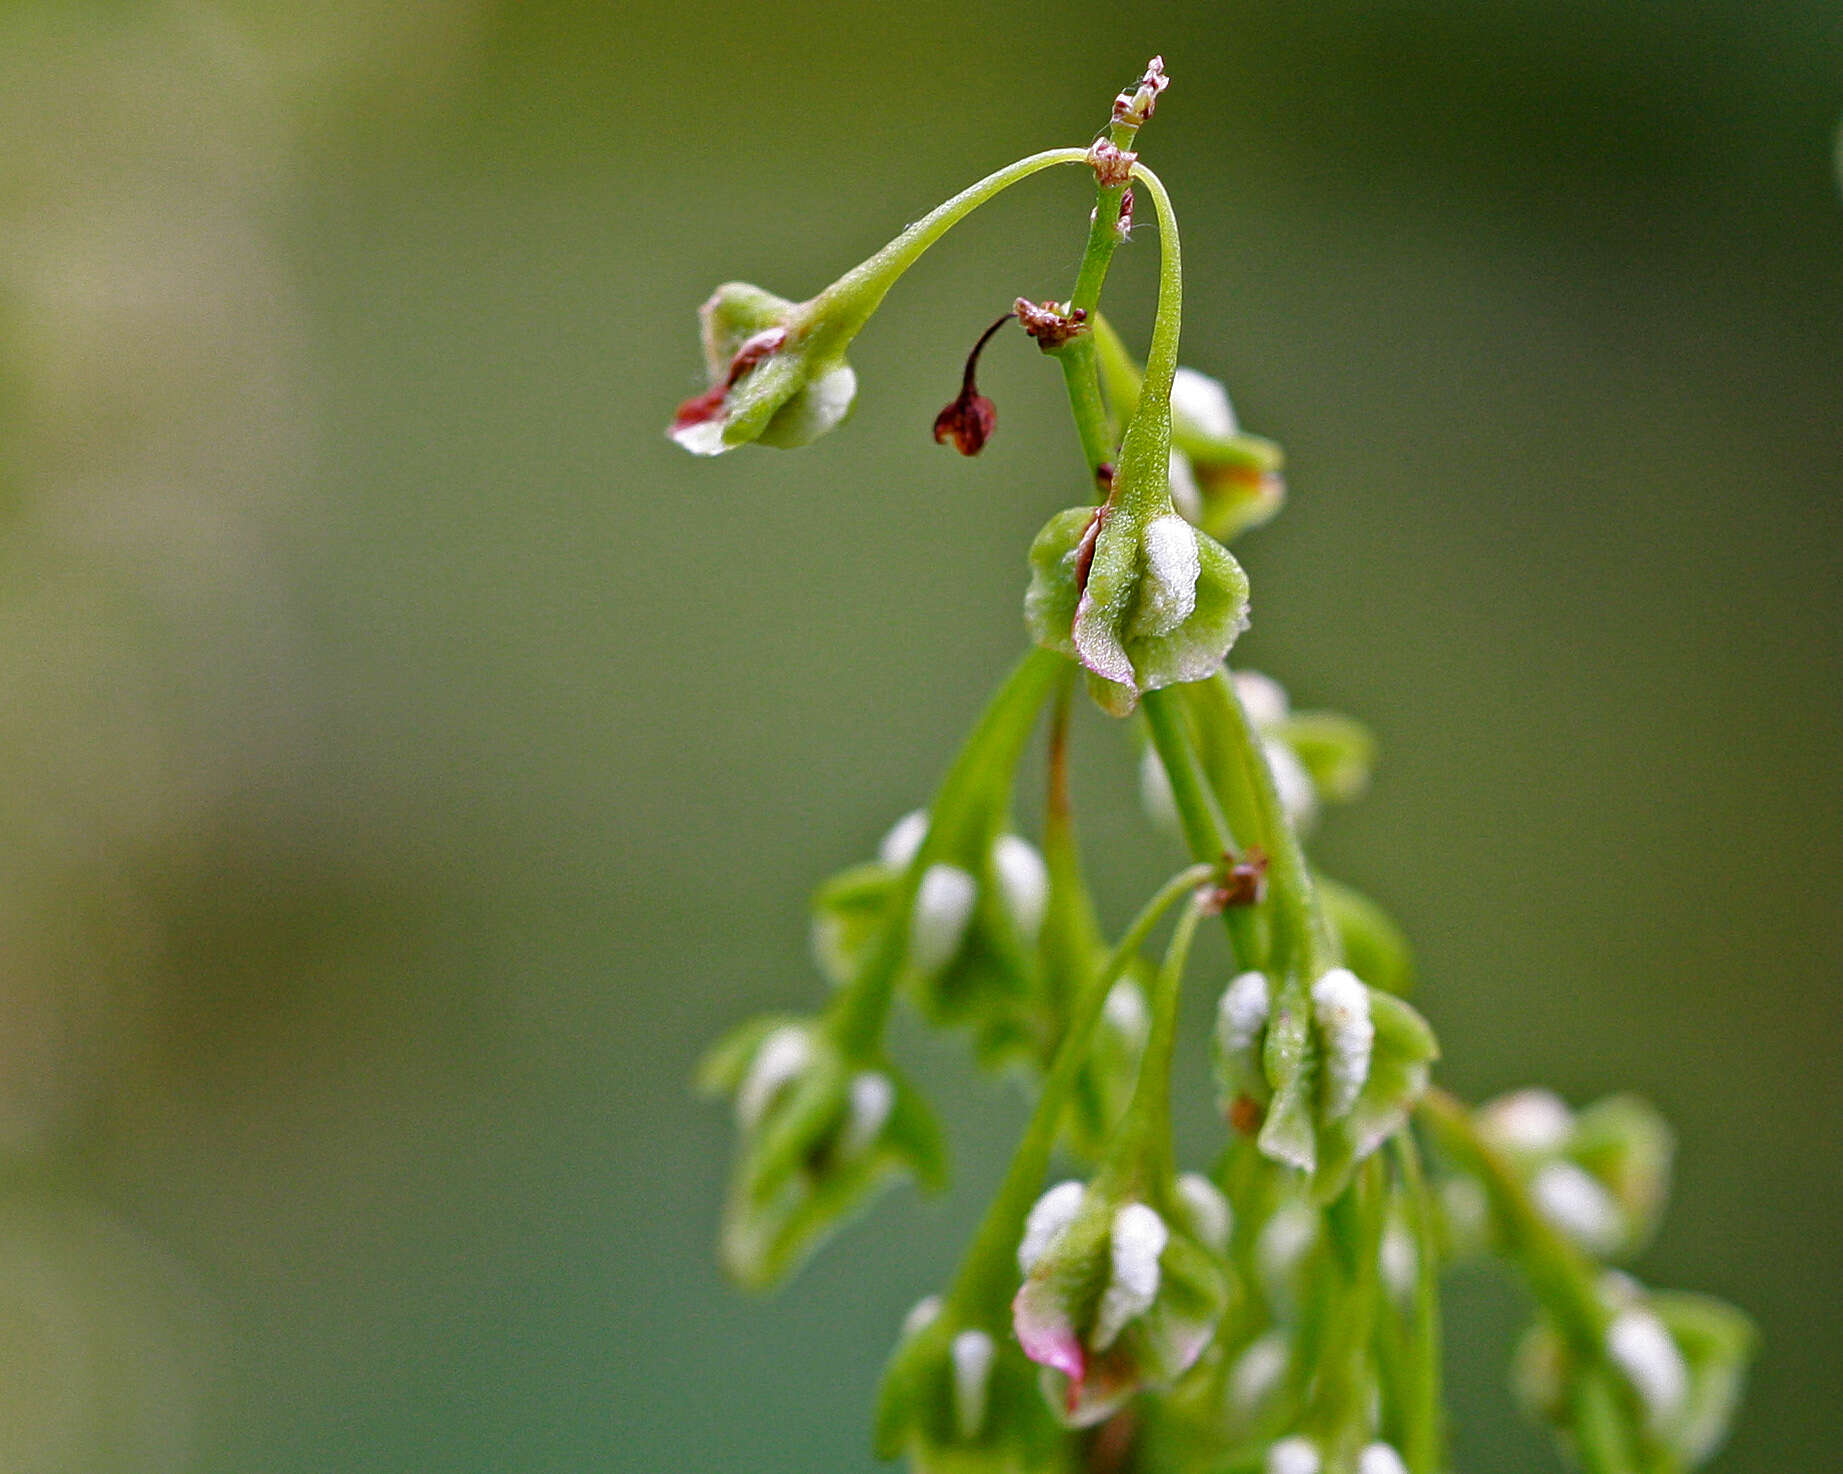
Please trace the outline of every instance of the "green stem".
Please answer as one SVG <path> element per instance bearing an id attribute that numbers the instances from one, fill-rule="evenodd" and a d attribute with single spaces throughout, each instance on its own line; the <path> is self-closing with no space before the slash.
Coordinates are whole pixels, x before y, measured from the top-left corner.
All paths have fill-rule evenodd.
<path id="1" fill-rule="evenodd" d="M 1415 1247 L 1416 1269 L 1411 1305 L 1411 1324 L 1404 1376 L 1404 1394 L 1400 1411 L 1400 1451 L 1411 1474 L 1437 1474 L 1442 1465 L 1443 1438 L 1441 1397 L 1442 1347 L 1436 1234 L 1432 1200 L 1412 1132 L 1404 1128 L 1396 1133 L 1391 1144 L 1405 1195 L 1409 1231 Z"/>
<path id="2" fill-rule="evenodd" d="M 1109 501 L 1141 523 L 1172 510 L 1169 487 L 1171 428 L 1170 393 L 1175 374 L 1181 321 L 1182 281 L 1181 250 L 1175 214 L 1160 180 L 1142 165 L 1135 164 L 1131 173 L 1152 191 L 1160 225 L 1160 280 L 1152 336 L 1140 395 L 1122 439 Z"/>
<path id="3" fill-rule="evenodd" d="M 1247 717 L 1226 665 L 1206 684 L 1197 685 L 1198 701 L 1206 704 L 1210 729 L 1234 757 L 1239 783 L 1225 785 L 1224 805 L 1249 814 L 1257 828 L 1249 840 L 1260 844 L 1267 856 L 1269 901 L 1275 924 L 1275 970 L 1294 969 L 1307 983 L 1322 975 L 1337 956 L 1299 836 L 1280 800 L 1263 742 Z"/>
<path id="4" fill-rule="evenodd" d="M 944 778 L 930 807 L 929 831 L 903 873 L 877 937 L 860 972 L 835 997 L 826 1022 L 831 1035 L 847 1058 L 869 1058 L 881 1037 L 895 985 L 907 953 L 911 914 L 922 877 L 941 855 L 958 848 L 969 827 L 984 816 L 982 801 L 994 785 L 1009 782 L 1043 701 L 1067 667 L 1063 657 L 1036 648 L 1022 659 L 992 700 Z"/>
<path id="5" fill-rule="evenodd" d="M 1101 466 L 1113 459 L 1113 433 L 1100 395 L 1091 333 L 1082 331 L 1057 351 L 1090 475 L 1098 479 Z M 1083 312 L 1091 328 L 1098 318 L 1098 306 L 1111 261 L 1119 243 L 1118 228 L 1126 185 L 1109 187 L 1097 184 L 1096 207 L 1068 309 Z M 1123 151 L 1129 149 L 1139 129 L 1117 122 L 1110 127 L 1109 140 Z"/>
<path id="6" fill-rule="evenodd" d="M 1202 908 L 1194 903 L 1180 914 L 1155 980 L 1150 1002 L 1152 1022 L 1133 1095 L 1107 1152 L 1107 1159 L 1101 1175 L 1102 1186 L 1150 1199 L 1160 1209 L 1170 1206 L 1162 1201 L 1164 1187 L 1175 1175 L 1170 1114 L 1170 1081 L 1177 1029 L 1182 978 Z"/>
<path id="7" fill-rule="evenodd" d="M 1318 1368 L 1318 1386 L 1306 1422 L 1322 1430 L 1330 1447 L 1353 1457 L 1369 1426 L 1371 1377 L 1368 1357 L 1376 1311 L 1381 1296 L 1379 1263 L 1384 1207 L 1378 1160 L 1372 1158 L 1359 1169 L 1354 1184 L 1325 1209 L 1323 1221 L 1334 1252 L 1331 1261 L 1341 1282 L 1333 1301 L 1338 1310 L 1327 1322 L 1325 1339 L 1314 1360 Z"/>
<path id="8" fill-rule="evenodd" d="M 872 315 L 896 280 L 953 226 L 1007 188 L 1049 167 L 1086 162 L 1087 150 L 1067 147 L 1031 155 L 1004 167 L 948 199 L 836 281 L 803 307 L 811 349 L 822 356 L 830 348 L 842 349 Z"/>
<path id="9" fill-rule="evenodd" d="M 1141 371 L 1118 333 L 1104 314 L 1096 313 L 1090 323 L 1099 378 L 1110 409 L 1109 424 L 1121 428 L 1137 406 L 1142 384 Z"/>
<path id="10" fill-rule="evenodd" d="M 1152 195 L 1159 222 L 1160 242 L 1160 277 L 1157 309 L 1144 373 L 1141 402 L 1148 398 L 1164 405 L 1167 425 L 1169 416 L 1169 398 L 1177 365 L 1181 317 L 1182 280 L 1181 249 L 1174 209 L 1163 183 L 1146 165 L 1134 163 L 1131 176 L 1145 183 Z"/>
<path id="11" fill-rule="evenodd" d="M 1181 698 L 1175 688 L 1146 692 L 1141 701 L 1155 749 L 1169 781 L 1187 846 L 1198 862 L 1218 862 L 1230 851 L 1232 837 L 1210 792 L 1187 732 Z M 1261 966 L 1264 952 L 1253 908 L 1229 906 L 1223 913 L 1237 962 L 1244 967 Z"/>
<path id="12" fill-rule="evenodd" d="M 1149 933 L 1170 906 L 1208 882 L 1218 873 L 1216 867 L 1198 865 L 1174 875 L 1143 907 L 1103 965 L 1086 980 L 1015 1155 L 957 1274 L 948 1301 L 966 1324 L 1003 1328 L 1004 1312 L 1017 1278 L 1015 1255 L 1025 1218 L 1040 1192 L 1066 1107 L 1087 1055 L 1089 1038 L 1104 1009 L 1108 993 L 1135 958 Z"/>
<path id="13" fill-rule="evenodd" d="M 1068 665 L 1056 694 L 1049 725 L 1043 853 L 1049 880 L 1049 897 L 1040 934 L 1039 953 L 1046 995 L 1057 1029 L 1045 1042 L 1044 1054 L 1046 1067 L 1069 1024 L 1069 1015 L 1090 959 L 1102 944 L 1101 930 L 1083 880 L 1079 844 L 1075 829 L 1068 779 L 1068 735 L 1071 696 L 1077 667 Z"/>

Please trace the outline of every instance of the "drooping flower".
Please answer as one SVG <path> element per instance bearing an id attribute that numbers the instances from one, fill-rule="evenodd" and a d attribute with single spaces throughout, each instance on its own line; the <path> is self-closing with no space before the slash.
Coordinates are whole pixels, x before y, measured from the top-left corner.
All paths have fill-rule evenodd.
<path id="1" fill-rule="evenodd" d="M 741 1135 L 719 1242 L 722 1261 L 733 1277 L 746 1286 L 763 1289 L 789 1274 L 827 1235 L 865 1205 L 876 1192 L 906 1172 L 931 1189 L 945 1181 L 945 1153 L 933 1116 L 918 1094 L 886 1064 L 847 1060 L 816 1021 L 782 1016 L 753 1019 L 715 1046 L 700 1065 L 699 1084 L 706 1093 L 729 1095 Z"/>
<path id="2" fill-rule="evenodd" d="M 1200 1243 L 1188 1209 L 1181 1221 L 1141 1200 L 1068 1181 L 1049 1190 L 1030 1213 L 1018 1254 L 1026 1278 L 1013 1304 L 1015 1330 L 1025 1354 L 1043 1367 L 1044 1391 L 1071 1426 L 1088 1426 L 1107 1418 L 1141 1388 L 1167 1387 L 1194 1364 L 1209 1342 L 1228 1299 L 1228 1281 L 1216 1258 Z"/>
<path id="3" fill-rule="evenodd" d="M 1331 968 L 1308 989 L 1278 986 L 1262 972 L 1243 973 L 1232 982 L 1219 1004 L 1215 1054 L 1218 1083 L 1229 1118 L 1256 1132 L 1262 1154 L 1314 1176 L 1314 1193 L 1323 1200 L 1340 1190 L 1353 1166 L 1371 1154 L 1400 1127 L 1424 1089 L 1437 1046 L 1431 1031 L 1418 1013 L 1400 999 L 1365 984 L 1346 968 Z"/>
<path id="4" fill-rule="evenodd" d="M 1524 1180 L 1537 1211 L 1582 1250 L 1601 1260 L 1626 1260 L 1641 1251 L 1654 1235 L 1667 1194 L 1674 1141 L 1669 1125 L 1652 1105 L 1633 1095 L 1608 1096 L 1576 1112 L 1550 1091 L 1529 1088 L 1503 1095 L 1478 1107 L 1478 1127 Z"/>
<path id="5" fill-rule="evenodd" d="M 1069 1431 L 1054 1417 L 1038 1391 L 1035 1369 L 1001 1326 L 974 1325 L 938 1296 L 929 1296 L 911 1311 L 879 1388 L 874 1440 L 876 1453 L 887 1460 L 905 1456 L 914 1474 L 1063 1474 L 1079 1467 L 1078 1447 Z"/>
<path id="6" fill-rule="evenodd" d="M 846 417 L 856 392 L 856 375 L 843 358 L 844 346 L 832 336 L 815 334 L 813 304 L 798 304 L 746 283 L 732 282 L 720 286 L 699 310 L 709 389 L 680 405 L 669 433 L 675 441 L 695 454 L 715 455 L 751 441 L 787 448 L 806 445 Z"/>
<path id="7" fill-rule="evenodd" d="M 1103 708 L 1116 715 L 1129 714 L 1143 692 L 1205 678 L 1216 670 L 1247 622 L 1248 585 L 1244 573 L 1225 549 L 1174 512 L 1167 492 L 1158 492 L 1149 508 L 1120 493 L 1125 466 L 1116 476 L 1115 493 L 1102 508 L 1074 507 L 1055 515 L 1038 535 L 1030 550 L 1031 583 L 1026 598 L 1026 621 L 1037 643 L 1079 660 L 1091 674 L 1090 688 Z"/>
<path id="8" fill-rule="evenodd" d="M 1086 150 L 1058 148 L 1020 159 L 951 197 L 808 301 L 796 303 L 744 282 L 722 284 L 699 311 L 709 387 L 680 405 L 669 432 L 676 442 L 696 454 L 715 455 L 751 441 L 788 448 L 808 444 L 844 419 L 856 394 L 856 378 L 844 355 L 898 278 L 956 223 L 1017 182 L 1056 165 L 1086 163 Z"/>
<path id="9" fill-rule="evenodd" d="M 1545 1319 L 1527 1334 L 1517 1352 L 1513 1380 L 1520 1401 L 1531 1415 L 1553 1424 L 1565 1443 L 1603 1448 L 1609 1438 L 1626 1450 L 1666 1451 L 1672 1467 L 1694 1468 L 1714 1455 L 1727 1433 L 1757 1337 L 1741 1312 L 1711 1296 L 1646 1289 L 1622 1274 L 1607 1273 L 1597 1288 L 1607 1313 L 1600 1345 L 1587 1354 Z"/>

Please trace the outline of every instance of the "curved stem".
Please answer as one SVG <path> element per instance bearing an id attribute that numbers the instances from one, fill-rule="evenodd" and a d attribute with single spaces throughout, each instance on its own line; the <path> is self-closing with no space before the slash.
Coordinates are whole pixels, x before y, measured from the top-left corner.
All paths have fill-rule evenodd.
<path id="1" fill-rule="evenodd" d="M 1087 1054 L 1089 1037 L 1102 1014 L 1108 993 L 1131 963 L 1151 931 L 1170 906 L 1210 881 L 1217 872 L 1216 867 L 1197 865 L 1176 874 L 1147 902 L 1102 966 L 1086 980 L 1017 1150 L 949 1291 L 949 1303 L 970 1324 L 989 1322 L 1001 1328 L 1017 1275 L 1015 1255 L 1024 1220 L 1040 1192 L 1065 1109 Z"/>
<path id="2" fill-rule="evenodd" d="M 809 341 L 817 354 L 835 346 L 842 349 L 872 315 L 895 281 L 953 226 L 1009 187 L 1049 167 L 1086 162 L 1085 149 L 1063 148 L 1031 155 L 994 172 L 941 204 L 813 298 L 803 309 Z"/>
<path id="3" fill-rule="evenodd" d="M 1170 1106 L 1170 1081 L 1177 1029 L 1182 978 L 1202 908 L 1194 903 L 1180 914 L 1155 980 L 1151 1001 L 1151 1025 L 1135 1089 L 1108 1153 L 1102 1177 L 1123 1188 L 1137 1187 L 1142 1195 L 1155 1198 L 1174 1175 Z"/>
<path id="4" fill-rule="evenodd" d="M 1079 333 L 1057 352 L 1091 476 L 1099 480 L 1101 467 L 1113 459 L 1113 432 L 1099 393 L 1095 364 L 1095 346 L 1090 333 Z M 1070 312 L 1081 311 L 1091 326 L 1097 317 L 1100 298 L 1109 267 L 1120 240 L 1118 229 L 1126 187 L 1097 185 L 1096 203 L 1087 242 L 1069 304 Z M 1139 129 L 1117 122 L 1111 126 L 1108 140 L 1123 151 L 1129 149 Z"/>
<path id="5" fill-rule="evenodd" d="M 1159 222 L 1160 244 L 1160 277 L 1158 303 L 1145 369 L 1141 398 L 1168 402 L 1177 363 L 1181 315 L 1182 280 L 1181 251 L 1174 209 L 1163 183 L 1146 165 L 1134 163 L 1131 175 L 1145 183 L 1152 194 Z"/>
<path id="6" fill-rule="evenodd" d="M 1171 434 L 1170 392 L 1176 368 L 1181 315 L 1182 282 L 1181 251 L 1174 211 L 1160 180 L 1142 165 L 1134 164 L 1131 177 L 1144 181 L 1154 198 L 1160 229 L 1160 274 L 1158 300 L 1142 389 L 1123 436 L 1108 502 L 1141 522 L 1170 511 L 1169 466 Z"/>
<path id="7" fill-rule="evenodd" d="M 982 817 L 980 801 L 993 783 L 1009 781 L 1044 699 L 1067 666 L 1062 656 L 1034 648 L 1017 666 L 991 702 L 943 780 L 930 806 L 928 832 L 904 871 L 876 939 L 860 971 L 835 998 L 826 1021 L 833 1038 L 848 1058 L 867 1058 L 881 1036 L 894 988 L 907 953 L 911 912 L 924 872 L 964 837 L 967 825 Z"/>

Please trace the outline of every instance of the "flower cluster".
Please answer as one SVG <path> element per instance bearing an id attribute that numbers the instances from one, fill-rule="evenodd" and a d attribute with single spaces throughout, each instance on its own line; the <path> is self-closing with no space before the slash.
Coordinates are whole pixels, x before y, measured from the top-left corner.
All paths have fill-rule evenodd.
<path id="1" fill-rule="evenodd" d="M 960 395 L 935 418 L 934 439 L 975 455 L 994 432 L 997 411 L 974 382 L 979 349 L 1013 317 L 1062 370 L 1097 500 L 1053 511 L 1030 547 L 1023 616 L 1033 645 L 997 692 L 929 802 L 892 825 L 870 859 L 828 879 L 812 901 L 812 952 L 832 991 L 818 1016 L 758 1018 L 711 1051 L 700 1079 L 732 1103 L 739 1139 L 720 1243 L 724 1266 L 747 1286 L 773 1285 L 891 1181 L 942 1182 L 945 1150 L 928 1106 L 891 1061 L 888 1018 L 905 1001 L 926 1024 L 964 1034 L 976 1061 L 1024 1084 L 1033 1101 L 1017 1150 L 952 1280 L 910 1315 L 883 1376 L 875 1447 L 925 1474 L 1071 1474 L 1098 1468 L 1228 1474 L 1434 1474 L 1445 1468 L 1438 1276 L 1454 1260 L 1494 1254 L 1529 1288 L 1536 1317 L 1514 1367 L 1519 1396 L 1594 1474 L 1683 1470 L 1708 1458 L 1729 1426 L 1754 1338 L 1744 1316 L 1713 1299 L 1646 1289 L 1619 1270 L 1655 1233 L 1668 1183 L 1673 1137 L 1653 1108 L 1622 1094 L 1575 1111 L 1549 1092 L 1525 1089 L 1471 1110 L 1431 1082 L 1440 1046 L 1407 994 L 1414 970 L 1403 936 L 1380 905 L 1314 867 L 1303 840 L 1330 808 L 1365 791 L 1376 753 L 1371 734 L 1348 716 L 1295 708 L 1278 681 L 1226 663 L 1249 618 L 1249 580 L 1223 543 L 1272 517 L 1285 498 L 1278 447 L 1242 431 L 1224 386 L 1178 361 L 1181 261 L 1174 207 L 1137 145 L 1169 81 L 1155 58 L 1090 146 L 1029 155 L 956 195 L 807 302 L 733 282 L 701 311 L 707 388 L 681 406 L 670 434 L 692 453 L 805 444 L 843 420 L 858 387 L 844 354 L 895 280 L 956 221 L 1043 168 L 1072 163 L 1093 173 L 1096 193 L 1081 270 L 1068 301 L 1016 299 L 965 360 Z M 1070 731 L 1080 687 L 1141 746 L 1144 805 L 1182 840 L 1188 858 L 1116 936 L 1104 928 L 1077 843 Z M 1218 975 L 1212 1058 L 1221 1125 L 1202 1170 L 1179 1166 L 1171 1101 L 1192 940 L 1206 919 L 1219 919 L 1235 962 Z M 1158 213 L 1160 297 L 1142 362 L 1098 309 L 1113 255 L 1128 240 L 1135 195 Z M 1040 831 L 1017 822 L 1022 757 L 1049 712 Z M 1153 933 L 1174 915 L 1161 962 L 1144 955 Z"/>

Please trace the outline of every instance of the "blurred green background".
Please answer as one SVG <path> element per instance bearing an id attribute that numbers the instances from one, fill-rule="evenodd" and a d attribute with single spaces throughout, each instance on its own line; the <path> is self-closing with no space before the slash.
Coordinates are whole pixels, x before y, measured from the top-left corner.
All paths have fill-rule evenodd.
<path id="1" fill-rule="evenodd" d="M 1002 430 L 974 463 L 928 439 L 970 339 L 1015 296 L 1066 292 L 1089 205 L 1074 174 L 1032 182 L 967 224 L 902 283 L 853 356 L 864 386 L 851 424 L 808 450 L 693 462 L 660 433 L 676 400 L 700 387 L 692 311 L 721 278 L 807 295 L 950 191 L 1021 152 L 1085 140 L 1154 49 L 1176 79 L 1143 146 L 1176 195 L 1189 269 L 1186 360 L 1227 380 L 1246 424 L 1288 446 L 1293 505 L 1240 548 L 1257 592 L 1244 659 L 1375 724 L 1385 756 L 1372 796 L 1325 826 L 1319 855 L 1392 906 L 1415 937 L 1448 1085 L 1472 1097 L 1542 1080 L 1579 1100 L 1629 1085 L 1664 1107 L 1683 1137 L 1677 1203 L 1643 1274 L 1733 1298 L 1764 1326 L 1765 1351 L 1723 1470 L 1825 1469 L 1838 1463 L 1843 738 L 1843 211 L 1833 165 L 1843 98 L 1843 14 L 1820 0 L 938 5 L 177 0 L 0 8 L 0 1115 L 0 1472 L 866 1470 L 870 1390 L 902 1311 L 939 1281 L 1006 1152 L 1021 1103 L 938 1042 L 904 1037 L 943 1102 L 957 1150 L 957 1188 L 939 1203 L 897 1193 L 772 1301 L 732 1294 L 711 1262 L 729 1124 L 687 1087 L 700 1045 L 748 1011 L 814 1004 L 804 896 L 922 797 L 1019 643 L 1023 548 L 1046 515 L 1085 493 L 1057 377 L 1015 341 L 987 355 Z M 1463 1276 L 1450 1302 L 1457 1466 L 1468 1474 L 1558 1467 L 1502 1391 L 1515 1294 Z M 1098 718 L 1080 732 L 1085 830 L 1114 920 L 1171 860 L 1136 817 L 1129 761 Z M 1149 230 L 1116 265 L 1113 311 L 1143 332 L 1156 247 Z M 1212 1126 L 1195 1042 L 1187 1145 L 1206 1153 Z"/>

